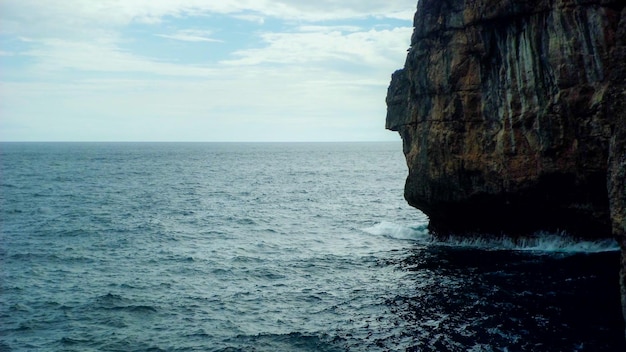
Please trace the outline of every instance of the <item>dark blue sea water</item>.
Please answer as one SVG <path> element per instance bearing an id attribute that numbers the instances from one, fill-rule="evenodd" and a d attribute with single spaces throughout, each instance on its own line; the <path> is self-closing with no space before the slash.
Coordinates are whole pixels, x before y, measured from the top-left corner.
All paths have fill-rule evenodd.
<path id="1" fill-rule="evenodd" d="M 434 241 L 426 231 L 427 219 L 402 199 L 406 169 L 400 143 L 290 143 L 286 144 L 204 143 L 4 143 L 0 145 L 0 351 L 625 351 L 617 282 L 618 253 L 612 241 L 575 243 L 557 234 L 541 234 L 529 240 L 451 239 L 445 242 Z"/>

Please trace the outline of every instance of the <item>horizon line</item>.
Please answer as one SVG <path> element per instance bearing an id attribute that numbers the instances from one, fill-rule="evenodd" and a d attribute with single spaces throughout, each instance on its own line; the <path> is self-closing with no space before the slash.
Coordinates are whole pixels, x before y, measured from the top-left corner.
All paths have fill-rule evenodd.
<path id="1" fill-rule="evenodd" d="M 78 140 L 20 140 L 0 140 L 0 143 L 390 143 L 401 142 L 400 138 L 399 140 L 330 140 L 326 141 L 314 140 L 292 141 L 288 140 L 278 140 L 274 141 L 270 140 L 264 141 L 244 140 L 238 141 L 237 140 L 231 141 L 227 140 L 219 141 L 204 141 L 200 140 L 196 141 L 174 140 L 118 140 L 120 141 L 112 140 L 101 140 L 103 141 L 95 140 L 94 141 L 86 140 L 82 141 Z"/>

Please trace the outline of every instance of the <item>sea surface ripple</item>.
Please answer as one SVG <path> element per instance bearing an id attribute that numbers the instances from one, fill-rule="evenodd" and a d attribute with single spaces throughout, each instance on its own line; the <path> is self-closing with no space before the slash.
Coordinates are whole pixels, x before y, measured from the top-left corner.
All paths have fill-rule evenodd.
<path id="1" fill-rule="evenodd" d="M 427 234 L 427 217 L 405 203 L 402 196 L 406 169 L 400 143 L 0 143 L 0 351 L 566 351 L 625 351 L 617 282 L 618 253 L 613 241 L 576 243 L 559 234 L 541 234 L 529 239 L 486 238 L 435 240 Z"/>

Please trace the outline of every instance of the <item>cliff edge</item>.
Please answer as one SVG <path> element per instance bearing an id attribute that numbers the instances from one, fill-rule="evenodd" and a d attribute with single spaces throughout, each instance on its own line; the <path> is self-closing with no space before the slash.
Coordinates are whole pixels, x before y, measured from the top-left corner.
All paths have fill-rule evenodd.
<path id="1" fill-rule="evenodd" d="M 394 72 L 388 92 L 386 128 L 400 132 L 409 171 L 404 193 L 406 200 L 429 216 L 431 232 L 440 235 L 470 233 L 526 233 L 563 230 L 582 237 L 617 237 L 626 253 L 626 102 L 626 0 L 420 0 L 414 21 L 414 31 L 404 69 Z M 626 308 L 626 256 L 622 256 L 622 288 Z"/>

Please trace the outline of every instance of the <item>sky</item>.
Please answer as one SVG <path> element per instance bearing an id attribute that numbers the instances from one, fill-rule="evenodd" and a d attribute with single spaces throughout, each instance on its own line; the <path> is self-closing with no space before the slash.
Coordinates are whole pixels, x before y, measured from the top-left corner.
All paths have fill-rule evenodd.
<path id="1" fill-rule="evenodd" d="M 384 129 L 386 92 L 392 72 L 403 66 L 410 39 L 417 0 L 10 0 L 0 0 L 0 141 L 399 141 L 397 134 Z"/>

